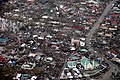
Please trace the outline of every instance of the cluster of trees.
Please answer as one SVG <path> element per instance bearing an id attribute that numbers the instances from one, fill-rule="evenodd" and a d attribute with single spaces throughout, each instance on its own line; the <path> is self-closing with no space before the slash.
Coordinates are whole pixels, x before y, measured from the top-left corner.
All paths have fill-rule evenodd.
<path id="1" fill-rule="evenodd" d="M 10 69 L 6 69 L 0 68 L 0 80 L 12 80 L 12 75 L 8 75 L 11 74 L 12 74 L 12 73 Z"/>

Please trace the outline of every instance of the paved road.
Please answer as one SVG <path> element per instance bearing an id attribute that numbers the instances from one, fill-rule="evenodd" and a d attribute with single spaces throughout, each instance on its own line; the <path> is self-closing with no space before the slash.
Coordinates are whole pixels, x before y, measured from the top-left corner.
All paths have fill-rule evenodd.
<path id="1" fill-rule="evenodd" d="M 90 41 L 92 37 L 95 32 L 99 27 L 100 23 L 103 21 L 104 17 L 105 16 L 106 16 L 111 9 L 112 8 L 112 4 L 116 1 L 112 1 L 112 3 L 111 1 L 109 5 L 108 5 L 103 13 L 99 19 L 94 25 L 92 29 L 91 29 L 87 35 L 86 42 L 87 48 L 88 46 L 89 51 L 93 51 L 94 52 L 93 48 L 92 50 L 91 47 Z"/>
<path id="2" fill-rule="evenodd" d="M 105 16 L 106 16 L 111 9 L 113 5 L 112 5 L 115 1 L 116 0 L 112 1 L 111 1 L 108 6 L 107 6 L 105 10 L 99 19 L 94 25 L 93 27 L 88 34 L 86 40 L 86 44 L 88 48 L 88 49 L 91 53 L 95 53 L 96 52 L 92 49 L 90 40 L 91 40 L 93 35 L 97 29 L 98 29 L 101 22 L 103 21 L 104 17 Z M 120 68 L 116 65 L 114 64 L 110 61 L 106 59 L 105 60 L 110 66 L 110 70 L 107 72 L 106 72 L 104 76 L 100 79 L 98 80 L 113 80 L 109 77 L 111 76 L 111 72 L 115 70 L 114 69 L 118 68 L 116 69 L 120 70 Z M 97 54 L 101 56 L 103 55 L 99 54 Z"/>

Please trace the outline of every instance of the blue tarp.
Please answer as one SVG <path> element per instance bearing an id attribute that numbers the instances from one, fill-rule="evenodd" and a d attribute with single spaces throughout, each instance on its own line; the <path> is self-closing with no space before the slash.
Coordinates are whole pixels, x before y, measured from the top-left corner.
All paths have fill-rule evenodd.
<path id="1" fill-rule="evenodd" d="M 28 74 L 22 74 L 21 79 L 22 80 L 26 80 L 30 77 L 32 77 Z"/>
<path id="2" fill-rule="evenodd" d="M 96 58 L 97 62 L 98 61 L 102 60 L 102 58 Z"/>
<path id="3" fill-rule="evenodd" d="M 79 51 L 84 52 L 89 52 L 85 49 L 82 49 Z"/>
<path id="4" fill-rule="evenodd" d="M 0 38 L 0 42 L 7 42 L 9 40 L 6 38 Z"/>

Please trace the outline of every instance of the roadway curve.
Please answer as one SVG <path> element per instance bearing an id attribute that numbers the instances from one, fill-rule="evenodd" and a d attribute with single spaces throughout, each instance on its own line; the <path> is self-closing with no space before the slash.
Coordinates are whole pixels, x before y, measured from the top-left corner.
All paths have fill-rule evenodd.
<path id="1" fill-rule="evenodd" d="M 91 40 L 93 35 L 97 29 L 98 29 L 101 22 L 103 21 L 104 17 L 105 16 L 106 16 L 111 9 L 112 8 L 112 4 L 116 1 L 111 1 L 113 2 L 110 2 L 108 6 L 106 8 L 102 15 L 101 15 L 99 19 L 94 25 L 92 29 L 88 32 L 86 40 L 86 44 L 88 48 L 89 51 L 94 52 L 94 51 L 91 47 L 91 46 L 90 42 L 91 44 L 90 40 Z"/>
<path id="2" fill-rule="evenodd" d="M 95 53 L 95 52 L 92 48 L 91 44 L 91 40 L 93 35 L 99 27 L 100 23 L 103 21 L 104 17 L 105 16 L 106 16 L 113 6 L 113 3 L 117 1 L 115 0 L 113 1 L 111 1 L 106 8 L 103 13 L 98 20 L 94 25 L 92 29 L 88 32 L 86 39 L 86 45 L 88 48 L 88 49 L 91 53 Z M 105 60 L 107 64 L 108 63 L 110 67 L 110 70 L 104 74 L 104 76 L 100 79 L 98 80 L 112 80 L 110 77 L 112 72 L 112 70 L 113 72 L 115 68 L 116 69 L 120 70 L 120 68 L 116 65 L 112 63 L 112 62 L 104 58 L 105 57 L 103 55 L 99 54 L 98 55 L 102 56 Z"/>

